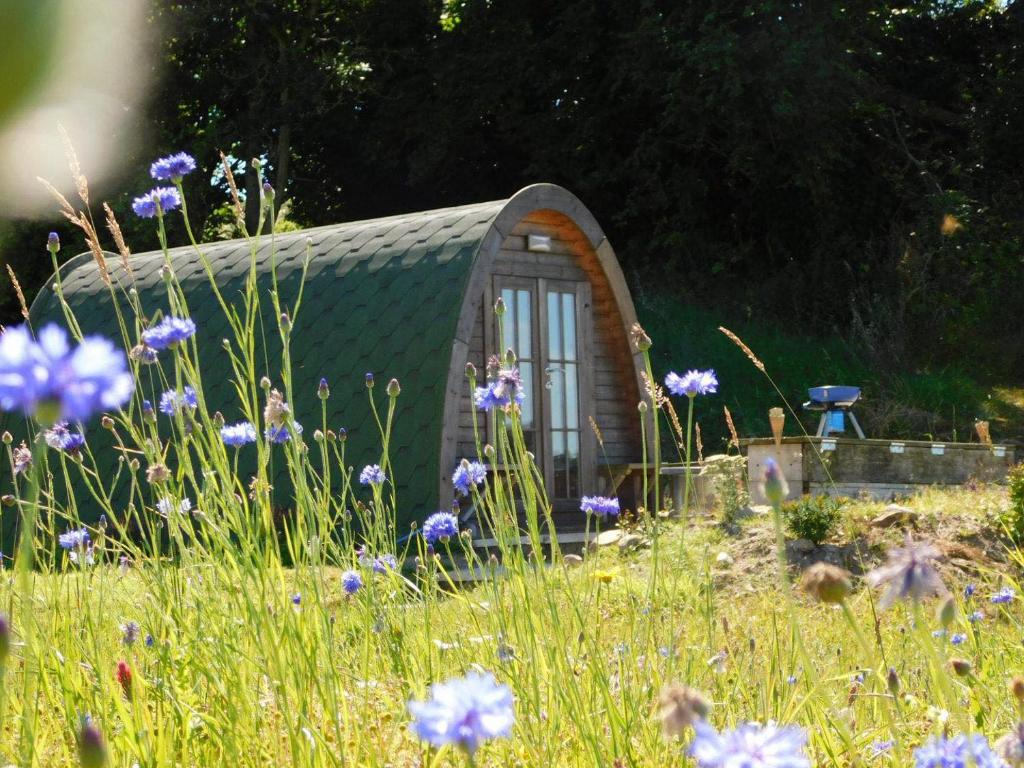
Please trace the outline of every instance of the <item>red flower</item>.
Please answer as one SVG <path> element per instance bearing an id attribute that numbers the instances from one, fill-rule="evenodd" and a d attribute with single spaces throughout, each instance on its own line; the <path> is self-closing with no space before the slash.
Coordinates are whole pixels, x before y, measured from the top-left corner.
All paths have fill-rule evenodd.
<path id="1" fill-rule="evenodd" d="M 132 673 L 130 667 L 126 661 L 118 661 L 116 669 L 116 678 L 126 698 L 131 698 L 132 690 Z"/>

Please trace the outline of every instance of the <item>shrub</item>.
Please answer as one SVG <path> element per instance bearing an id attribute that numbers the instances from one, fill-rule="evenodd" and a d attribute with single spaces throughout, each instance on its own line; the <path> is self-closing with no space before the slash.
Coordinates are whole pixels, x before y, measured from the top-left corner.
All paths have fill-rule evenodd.
<path id="1" fill-rule="evenodd" d="M 788 529 L 795 537 L 807 539 L 819 545 L 832 534 L 840 518 L 841 510 L 841 502 L 836 498 L 824 495 L 805 496 L 798 500 L 784 505 L 782 513 Z"/>
<path id="2" fill-rule="evenodd" d="M 1007 528 L 1010 538 L 1017 544 L 1024 542 L 1024 461 L 1011 468 L 1008 475 L 1009 495 L 1010 506 L 1004 522 Z"/>

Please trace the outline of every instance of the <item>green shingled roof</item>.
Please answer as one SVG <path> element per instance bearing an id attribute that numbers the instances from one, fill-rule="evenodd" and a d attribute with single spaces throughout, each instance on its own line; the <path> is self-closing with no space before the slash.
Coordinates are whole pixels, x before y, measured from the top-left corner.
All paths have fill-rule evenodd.
<path id="1" fill-rule="evenodd" d="M 402 383 L 391 449 L 401 525 L 437 509 L 439 459 L 445 390 L 455 331 L 466 286 L 479 245 L 506 201 L 501 201 L 328 226 L 275 236 L 274 246 L 282 304 L 291 307 L 297 295 L 308 237 L 313 248 L 301 310 L 292 332 L 294 398 L 293 411 L 309 432 L 320 424 L 320 403 L 315 394 L 321 376 L 329 380 L 328 425 L 349 430 L 348 461 L 356 469 L 379 458 L 379 437 L 366 401 L 365 372 L 374 372 L 381 388 L 394 376 Z M 198 327 L 201 371 L 208 410 L 221 410 L 229 421 L 240 418 L 227 355 L 220 342 L 231 333 L 193 248 L 171 250 L 172 265 L 188 297 L 191 314 Z M 74 258 L 61 268 L 65 297 L 85 331 L 120 338 L 110 295 L 90 255 Z M 224 297 L 240 305 L 250 251 L 246 241 L 227 241 L 203 246 Z M 134 279 L 145 313 L 167 312 L 166 296 L 159 272 L 164 254 L 153 252 L 131 256 Z M 63 321 L 54 293 L 46 288 L 31 309 L 36 328 L 47 320 Z M 264 238 L 257 254 L 260 288 L 269 291 L 272 244 Z M 275 364 L 279 347 L 268 341 L 269 370 L 257 372 L 281 383 Z M 108 259 L 112 277 L 126 287 L 130 283 L 116 256 Z M 87 434 L 94 451 L 106 437 L 95 423 Z M 98 451 L 97 461 L 109 460 L 113 471 L 115 452 Z M 94 517 L 82 510 L 84 521 Z"/>

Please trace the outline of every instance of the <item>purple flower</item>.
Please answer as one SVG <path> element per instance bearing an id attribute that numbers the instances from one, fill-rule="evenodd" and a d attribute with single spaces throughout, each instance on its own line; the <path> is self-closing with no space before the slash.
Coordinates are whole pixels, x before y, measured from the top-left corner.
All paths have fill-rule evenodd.
<path id="1" fill-rule="evenodd" d="M 70 346 L 66 332 L 55 324 L 48 324 L 38 333 L 38 340 L 34 340 L 27 326 L 23 325 L 9 328 L 0 335 L 0 410 L 9 411 L 20 410 L 46 424 L 62 421 L 87 421 L 96 411 L 118 408 L 130 399 L 134 386 L 125 355 L 110 342 L 100 337 L 86 337 L 74 350 Z"/>
<path id="2" fill-rule="evenodd" d="M 518 369 L 512 368 L 500 368 L 494 378 L 484 387 L 476 387 L 474 393 L 474 402 L 478 409 L 486 411 L 509 408 L 513 402 L 520 405 L 525 401 L 525 394 Z"/>
<path id="3" fill-rule="evenodd" d="M 908 534 L 904 547 L 891 550 L 887 563 L 868 573 L 867 578 L 872 586 L 888 585 L 888 589 L 879 604 L 881 608 L 889 607 L 895 600 L 908 598 L 915 601 L 934 595 L 945 594 L 946 589 L 934 566 L 934 561 L 941 553 L 931 545 L 913 542 Z"/>
<path id="4" fill-rule="evenodd" d="M 998 768 L 1005 768 L 1005 763 L 993 752 L 985 738 L 978 733 L 969 736 L 959 735 L 951 738 L 935 737 L 913 751 L 915 768 Z"/>
<path id="5" fill-rule="evenodd" d="M 341 574 L 341 582 L 343 590 L 350 595 L 354 594 L 362 588 L 363 584 L 363 579 L 359 572 L 354 570 L 348 570 Z"/>
<path id="6" fill-rule="evenodd" d="M 972 613 L 968 616 L 968 620 L 972 623 L 976 623 L 984 620 L 985 616 L 983 611 L 977 610 Z"/>
<path id="7" fill-rule="evenodd" d="M 379 465 L 374 464 L 365 466 L 360 473 L 359 480 L 362 485 L 379 486 L 383 484 L 387 479 L 386 475 Z"/>
<path id="8" fill-rule="evenodd" d="M 14 449 L 12 456 L 15 474 L 24 474 L 31 468 L 32 462 L 32 453 L 23 440 L 20 445 Z"/>
<path id="9" fill-rule="evenodd" d="M 609 517 L 617 517 L 620 513 L 620 503 L 618 499 L 598 496 L 584 496 L 581 501 L 580 510 L 590 515 L 594 515 L 602 519 Z"/>
<path id="10" fill-rule="evenodd" d="M 895 743 L 892 739 L 888 740 L 877 740 L 870 745 L 870 757 L 874 759 L 890 752 Z"/>
<path id="11" fill-rule="evenodd" d="M 439 541 L 446 541 L 450 538 L 458 535 L 459 525 L 457 517 L 453 514 L 447 512 L 439 511 L 429 516 L 425 521 L 422 530 L 423 537 L 432 547 Z"/>
<path id="12" fill-rule="evenodd" d="M 397 559 L 394 555 L 386 553 L 373 559 L 370 565 L 373 572 L 380 574 L 384 574 L 397 569 Z"/>
<path id="13" fill-rule="evenodd" d="M 165 316 L 160 322 L 144 331 L 141 337 L 144 345 L 154 350 L 162 350 L 184 341 L 196 333 L 196 326 L 193 320 L 189 318 L 181 318 L 173 316 Z"/>
<path id="14" fill-rule="evenodd" d="M 302 425 L 297 422 L 292 422 L 291 427 L 293 431 L 290 432 L 288 426 L 283 425 L 279 426 L 269 425 L 264 432 L 264 436 L 273 443 L 282 444 L 287 442 L 291 439 L 292 434 L 301 435 L 303 431 Z"/>
<path id="15" fill-rule="evenodd" d="M 302 598 L 301 593 L 296 593 L 291 596 L 291 601 L 293 605 L 297 606 L 301 605 Z"/>
<path id="16" fill-rule="evenodd" d="M 181 206 L 181 199 L 177 189 L 173 187 L 156 187 L 149 192 L 139 197 L 134 198 L 132 205 L 133 210 L 140 218 L 152 218 L 156 216 L 161 217 L 166 213 Z"/>
<path id="17" fill-rule="evenodd" d="M 796 726 L 779 726 L 772 722 L 762 725 L 755 723 L 744 723 L 730 731 L 719 732 L 702 719 L 694 722 L 695 736 L 688 752 L 701 768 L 810 768 L 810 762 L 804 750 L 807 739 L 806 731 Z"/>
<path id="18" fill-rule="evenodd" d="M 674 395 L 680 396 L 685 395 L 692 398 L 698 395 L 717 393 L 718 381 L 714 371 L 709 369 L 705 371 L 691 370 L 681 376 L 674 372 L 670 372 L 666 377 L 665 384 L 669 391 Z"/>
<path id="19" fill-rule="evenodd" d="M 966 634 L 960 633 L 956 633 L 951 636 L 950 641 L 954 646 L 958 646 L 963 644 L 967 639 Z"/>
<path id="20" fill-rule="evenodd" d="M 196 163 L 193 157 L 183 151 L 159 159 L 150 166 L 150 173 L 153 179 L 165 181 L 179 181 L 186 175 L 196 169 Z"/>
<path id="21" fill-rule="evenodd" d="M 85 549 L 90 542 L 90 537 L 86 528 L 83 527 L 79 529 L 69 529 L 66 533 L 59 535 L 58 540 L 61 547 L 67 550 Z"/>
<path id="22" fill-rule="evenodd" d="M 1012 602 L 1015 596 L 1015 592 L 1010 586 L 1004 586 L 995 594 L 990 597 L 990 602 L 996 604 L 1004 604 Z"/>
<path id="23" fill-rule="evenodd" d="M 452 482 L 455 489 L 465 496 L 469 496 L 471 491 L 472 486 L 478 486 L 485 482 L 487 473 L 486 467 L 481 462 L 463 460 L 456 469 L 452 476 Z"/>
<path id="24" fill-rule="evenodd" d="M 186 385 L 181 393 L 174 390 L 168 390 L 163 393 L 158 407 L 161 413 L 172 416 L 184 408 L 195 409 L 198 404 L 196 393 L 192 387 Z"/>
<path id="25" fill-rule="evenodd" d="M 137 622 L 129 621 L 121 625 L 122 639 L 123 643 L 127 646 L 131 646 L 137 641 L 140 632 L 140 628 Z"/>
<path id="26" fill-rule="evenodd" d="M 245 421 L 221 427 L 220 434 L 223 441 L 226 445 L 237 447 L 256 442 L 258 436 L 254 426 L 250 422 Z"/>
<path id="27" fill-rule="evenodd" d="M 976 592 L 976 586 L 973 584 L 968 584 L 964 590 L 964 598 L 968 599 L 972 598 Z"/>
<path id="28" fill-rule="evenodd" d="M 85 444 L 85 440 L 83 435 L 79 433 L 70 431 L 67 422 L 59 422 L 43 432 L 44 440 L 49 447 L 73 455 L 79 451 Z"/>
<path id="29" fill-rule="evenodd" d="M 498 683 L 492 674 L 471 673 L 465 677 L 431 685 L 429 699 L 425 701 L 409 701 L 408 708 L 414 720 L 413 727 L 419 737 L 437 747 L 453 743 L 472 756 L 485 740 L 509 736 L 514 723 L 513 698 L 510 687 Z"/>

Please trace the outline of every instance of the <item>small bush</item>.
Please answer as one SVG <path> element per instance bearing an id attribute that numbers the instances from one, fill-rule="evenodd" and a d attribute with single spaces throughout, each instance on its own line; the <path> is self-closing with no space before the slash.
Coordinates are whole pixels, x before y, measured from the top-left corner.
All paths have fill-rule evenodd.
<path id="1" fill-rule="evenodd" d="M 816 544 L 821 544 L 833 533 L 839 521 L 841 512 L 841 502 L 836 498 L 824 495 L 817 496 L 805 496 L 799 500 L 784 505 L 782 513 L 788 529 L 795 537 L 807 539 Z"/>
<path id="2" fill-rule="evenodd" d="M 1004 521 L 1011 539 L 1017 544 L 1024 543 L 1024 461 L 1011 468 L 1008 475 L 1009 497 L 1010 506 Z"/>

